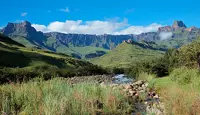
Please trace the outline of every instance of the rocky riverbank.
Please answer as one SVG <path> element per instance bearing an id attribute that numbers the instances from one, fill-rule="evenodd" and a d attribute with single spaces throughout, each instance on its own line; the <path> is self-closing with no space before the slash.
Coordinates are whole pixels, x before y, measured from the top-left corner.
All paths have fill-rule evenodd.
<path id="1" fill-rule="evenodd" d="M 114 89 L 118 89 L 117 88 L 122 90 L 129 98 L 130 102 L 132 102 L 134 106 L 133 106 L 134 108 L 132 114 L 135 115 L 142 114 L 149 115 L 153 114 L 158 115 L 165 115 L 164 108 L 164 104 L 160 101 L 160 97 L 159 96 L 156 92 L 156 90 L 148 87 L 148 83 L 144 81 L 140 80 L 139 81 L 128 84 L 113 84 L 109 85 Z M 102 83 L 99 85 L 104 86 L 107 84 Z"/>
<path id="2" fill-rule="evenodd" d="M 68 81 L 70 84 L 74 84 L 81 83 L 86 82 L 84 83 L 91 82 L 96 83 L 103 87 L 107 87 L 108 86 L 113 88 L 113 90 L 118 89 L 126 94 L 129 99 L 129 102 L 133 104 L 132 115 L 143 114 L 148 115 L 152 114 L 159 115 L 163 115 L 165 114 L 164 109 L 164 105 L 160 100 L 160 98 L 155 89 L 149 87 L 147 82 L 141 80 L 134 82 L 130 83 L 126 83 L 116 84 L 114 81 L 116 77 L 112 75 L 98 75 L 94 76 L 90 76 L 74 77 L 69 79 Z"/>

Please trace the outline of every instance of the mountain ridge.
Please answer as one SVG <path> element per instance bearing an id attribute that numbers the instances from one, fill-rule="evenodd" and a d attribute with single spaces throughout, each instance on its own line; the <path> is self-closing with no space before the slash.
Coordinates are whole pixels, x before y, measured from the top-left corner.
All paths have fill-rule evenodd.
<path id="1" fill-rule="evenodd" d="M 197 38 L 200 34 L 200 29 L 195 27 L 187 28 L 186 29 L 187 26 L 181 21 L 174 21 L 174 24 L 171 26 L 160 27 L 157 32 L 152 32 L 142 33 L 138 35 L 131 34 L 125 35 L 114 35 L 106 34 L 102 35 L 80 34 L 68 34 L 56 32 L 43 33 L 39 31 L 38 31 L 33 27 L 32 27 L 30 22 L 27 21 L 20 23 L 8 23 L 8 25 L 0 31 L 5 35 L 11 37 L 12 39 L 25 45 L 28 47 L 39 47 L 43 49 L 47 49 L 51 51 L 69 54 L 74 54 L 78 56 L 79 57 L 86 58 L 86 54 L 87 55 L 91 53 L 95 53 L 97 51 L 107 50 L 111 50 L 118 46 L 119 44 L 123 43 L 124 40 L 128 40 L 130 39 L 137 42 L 144 41 L 149 41 L 147 42 L 153 41 L 158 44 L 162 47 L 166 49 L 171 48 L 176 48 L 181 46 L 182 45 L 192 41 L 192 40 Z M 83 47 L 87 47 L 90 49 L 94 49 L 90 51 L 92 52 L 85 52 L 81 50 Z M 163 34 L 164 36 L 165 34 L 164 39 L 162 38 Z M 168 36 L 165 35 L 166 34 L 167 32 Z"/>

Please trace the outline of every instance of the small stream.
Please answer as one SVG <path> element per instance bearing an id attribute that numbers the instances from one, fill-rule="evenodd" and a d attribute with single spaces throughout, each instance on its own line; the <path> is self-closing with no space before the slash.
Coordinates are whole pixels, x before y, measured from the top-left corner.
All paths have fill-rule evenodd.
<path id="1" fill-rule="evenodd" d="M 113 79 L 113 83 L 116 84 L 128 84 L 133 82 L 135 80 L 132 78 L 128 78 L 128 76 L 124 74 L 118 74 L 114 76 Z"/>

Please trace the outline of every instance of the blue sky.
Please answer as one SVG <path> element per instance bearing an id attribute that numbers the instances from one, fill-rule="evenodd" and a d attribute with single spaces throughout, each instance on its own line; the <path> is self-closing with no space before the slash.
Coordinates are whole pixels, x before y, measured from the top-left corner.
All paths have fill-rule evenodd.
<path id="1" fill-rule="evenodd" d="M 122 31 L 127 28 L 131 31 L 134 31 L 138 29 L 137 27 L 142 28 L 142 31 L 153 31 L 156 29 L 150 29 L 146 27 L 158 27 L 162 25 L 171 25 L 173 22 L 173 20 L 183 20 L 187 26 L 194 26 L 200 27 L 200 0 L 168 0 L 166 1 L 156 0 L 97 0 L 38 0 L 5 0 L 1 1 L 1 5 L 0 9 L 1 13 L 0 23 L 0 27 L 5 26 L 9 22 L 19 22 L 22 20 L 27 20 L 34 24 L 37 29 L 43 31 L 58 31 L 62 32 L 89 33 L 93 32 L 85 32 L 84 28 L 92 31 L 94 28 L 94 34 L 97 33 L 98 34 L 95 30 L 104 28 L 108 26 L 112 26 L 109 30 L 105 30 L 99 33 L 112 33 Z M 52 27 L 48 27 L 49 25 L 56 26 L 54 22 L 57 22 L 57 28 Z M 65 30 L 65 26 L 70 26 L 70 28 L 66 29 Z M 96 27 L 100 25 L 104 25 L 106 26 Z M 132 26 L 132 30 L 130 28 Z"/>

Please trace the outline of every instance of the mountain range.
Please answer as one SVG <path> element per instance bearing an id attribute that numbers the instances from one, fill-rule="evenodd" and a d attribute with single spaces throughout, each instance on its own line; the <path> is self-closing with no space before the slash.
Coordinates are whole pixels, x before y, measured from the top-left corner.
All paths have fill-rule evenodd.
<path id="1" fill-rule="evenodd" d="M 192 41 L 192 40 L 197 38 L 200 34 L 200 29 L 195 27 L 186 28 L 188 27 L 182 22 L 184 21 L 174 21 L 173 25 L 171 26 L 160 27 L 157 32 L 150 32 L 144 33 L 137 35 L 132 34 L 126 35 L 110 35 L 106 34 L 102 35 L 77 34 L 68 33 L 70 34 L 54 32 L 45 33 L 38 31 L 33 27 L 32 27 L 30 22 L 26 21 L 19 23 L 8 23 L 6 27 L 5 27 L 0 31 L 6 36 L 8 36 L 14 40 L 28 47 L 32 47 L 45 49 L 56 52 L 68 54 L 78 58 L 92 58 L 101 56 L 105 54 L 111 50 L 115 48 L 120 44 L 129 39 L 138 42 L 143 41 L 154 42 L 157 44 L 157 48 L 168 50 L 166 49 L 171 48 L 177 48 Z"/>

